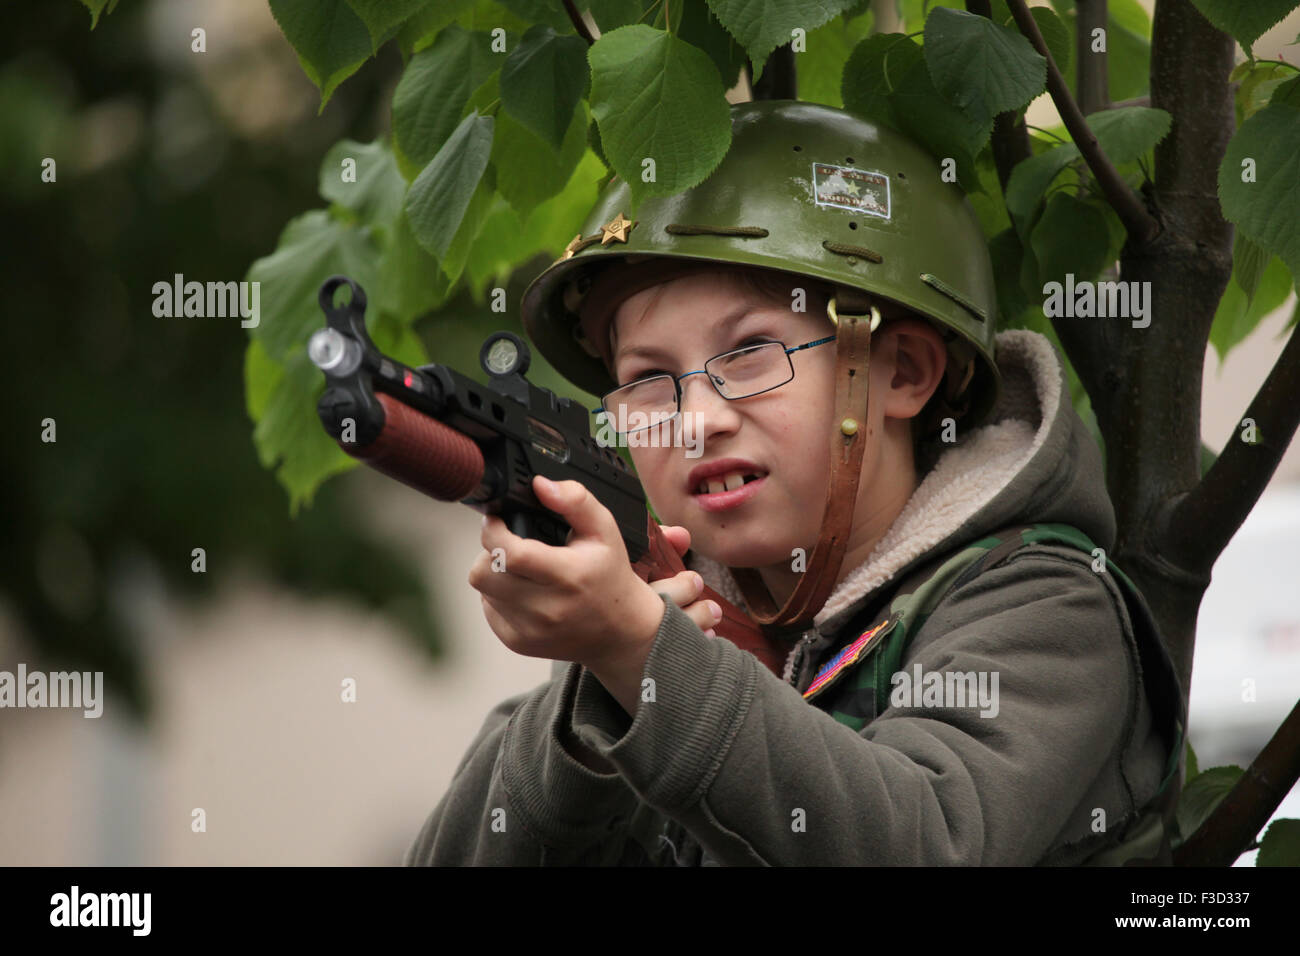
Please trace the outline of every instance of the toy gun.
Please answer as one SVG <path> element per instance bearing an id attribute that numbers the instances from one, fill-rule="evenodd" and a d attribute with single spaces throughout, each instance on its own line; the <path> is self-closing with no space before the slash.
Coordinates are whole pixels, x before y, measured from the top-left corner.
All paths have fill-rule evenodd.
<path id="1" fill-rule="evenodd" d="M 486 338 L 479 359 L 490 380 L 486 387 L 445 366 L 431 363 L 412 369 L 378 351 L 369 337 L 364 322 L 366 298 L 361 286 L 342 276 L 333 276 L 322 285 L 318 297 L 328 325 L 313 334 L 308 346 L 309 357 L 326 375 L 327 387 L 316 407 L 324 427 L 346 453 L 386 475 L 436 499 L 461 502 L 484 514 L 499 514 L 513 534 L 560 546 L 566 543 L 570 526 L 538 501 L 530 488 L 535 473 L 555 481 L 578 480 L 614 515 L 634 570 L 645 581 L 668 578 L 684 569 L 683 562 L 646 509 L 643 487 L 623 459 L 591 438 L 586 408 L 526 380 L 531 355 L 524 341 L 509 332 L 497 332 Z M 701 597 L 717 601 L 724 614 L 714 631 L 755 656 L 776 674 L 781 674 L 788 647 L 769 637 L 741 610 L 706 586 Z M 333 297 L 342 284 L 350 287 L 350 302 L 336 308 Z"/>

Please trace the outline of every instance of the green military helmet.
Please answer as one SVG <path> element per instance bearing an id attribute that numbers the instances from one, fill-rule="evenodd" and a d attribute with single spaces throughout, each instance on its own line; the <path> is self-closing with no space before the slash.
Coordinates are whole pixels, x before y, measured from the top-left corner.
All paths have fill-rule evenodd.
<path id="1" fill-rule="evenodd" d="M 941 166 L 931 154 L 900 134 L 839 109 L 789 100 L 742 103 L 732 107 L 732 144 L 724 160 L 704 182 L 676 196 L 645 198 L 630 225 L 631 192 L 617 176 L 606 186 L 566 252 L 529 285 L 523 299 L 523 324 L 540 351 L 564 377 L 597 396 L 616 387 L 601 355 L 609 346 L 588 339 L 579 316 L 585 295 L 606 271 L 660 258 L 756 267 L 819 280 L 836 293 L 840 313 L 860 314 L 864 294 L 896 304 L 936 324 L 949 345 L 949 373 L 943 391 L 966 424 L 979 424 L 995 402 L 1002 383 L 993 355 L 997 307 L 993 272 L 984 233 L 961 188 L 941 180 Z"/>

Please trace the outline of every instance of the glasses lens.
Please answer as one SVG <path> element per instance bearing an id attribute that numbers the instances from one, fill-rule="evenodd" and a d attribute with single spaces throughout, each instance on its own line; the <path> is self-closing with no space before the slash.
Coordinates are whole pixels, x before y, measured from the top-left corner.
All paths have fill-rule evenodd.
<path id="1" fill-rule="evenodd" d="M 671 376 L 663 375 L 631 383 L 613 391 L 606 396 L 602 403 L 612 427 L 620 434 L 638 432 L 662 423 L 675 415 L 678 411 L 676 390 Z"/>
<path id="2" fill-rule="evenodd" d="M 777 341 L 743 348 L 715 357 L 706 366 L 706 370 L 720 392 L 725 398 L 739 398 L 765 391 L 784 384 L 793 378 L 792 368 L 783 345 Z"/>

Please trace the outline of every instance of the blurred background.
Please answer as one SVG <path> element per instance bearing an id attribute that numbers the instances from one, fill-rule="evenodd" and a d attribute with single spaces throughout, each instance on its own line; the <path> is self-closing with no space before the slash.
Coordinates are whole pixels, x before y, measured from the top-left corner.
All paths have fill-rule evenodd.
<path id="1" fill-rule="evenodd" d="M 156 318 L 152 309 L 156 281 L 239 281 L 292 217 L 321 205 L 316 174 L 326 150 L 343 137 L 366 143 L 388 132 L 387 106 L 403 65 L 391 44 L 340 88 L 318 116 L 319 97 L 261 0 L 126 0 L 91 32 L 87 10 L 73 0 L 25 4 L 0 40 L 0 202 L 7 239 L 0 260 L 13 360 L 7 373 L 0 569 L 0 671 L 104 671 L 110 686 L 101 719 L 85 719 L 80 710 L 0 710 L 0 865 L 383 864 L 399 862 L 493 703 L 547 680 L 549 663 L 513 656 L 491 634 L 466 575 L 478 552 L 479 516 L 360 469 L 332 479 L 295 518 L 274 475 L 259 464 L 243 394 L 244 331 L 236 318 Z M 1202 767 L 1249 763 L 1293 706 L 1300 683 L 1300 565 L 1292 545 L 1300 531 L 1300 451 L 1293 445 L 1259 506 L 1220 560 L 1201 612 L 1189 731 Z M 1223 362 L 1206 357 L 1203 439 L 1216 452 L 1235 434 L 1238 418 L 1279 352 L 1293 296 Z M 519 326 L 464 295 L 416 327 L 435 360 L 476 371 L 478 343 L 492 329 Z M 1300 18 L 1293 16 L 1258 42 L 1259 57 L 1291 56 Z M 549 259 L 519 269 L 507 290 L 512 303 Z M 1042 127 L 1056 123 L 1051 105 L 1039 101 L 1029 119 Z M 190 30 L 205 27 L 207 53 L 191 53 Z M 44 159 L 56 159 L 56 182 L 41 181 Z M 191 570 L 195 547 L 205 549 L 206 572 Z M 44 420 L 54 419 L 57 441 L 41 441 Z M 356 702 L 342 702 L 342 685 L 355 680 Z M 1280 815 L 1300 816 L 1295 792 Z M 191 828 L 195 809 L 203 809 L 206 831 Z"/>

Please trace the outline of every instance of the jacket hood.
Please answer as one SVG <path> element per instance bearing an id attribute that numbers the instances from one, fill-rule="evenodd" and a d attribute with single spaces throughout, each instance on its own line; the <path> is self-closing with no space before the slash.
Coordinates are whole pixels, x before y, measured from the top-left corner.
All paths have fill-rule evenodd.
<path id="1" fill-rule="evenodd" d="M 1062 360 L 1046 336 L 1027 330 L 1006 330 L 996 337 L 996 359 L 1003 376 L 1003 393 L 986 422 L 942 453 L 867 559 L 843 579 L 813 622 L 823 636 L 837 631 L 865 605 L 881 587 L 931 557 L 952 551 L 987 534 L 1011 525 L 1041 522 L 1065 523 L 1078 528 L 1100 547 L 1111 551 L 1116 533 L 1114 510 L 1106 492 L 1101 452 L 1088 429 L 1073 408 Z M 701 555 L 693 555 L 692 567 L 717 591 L 739 606 L 746 606 L 729 569 Z"/>

